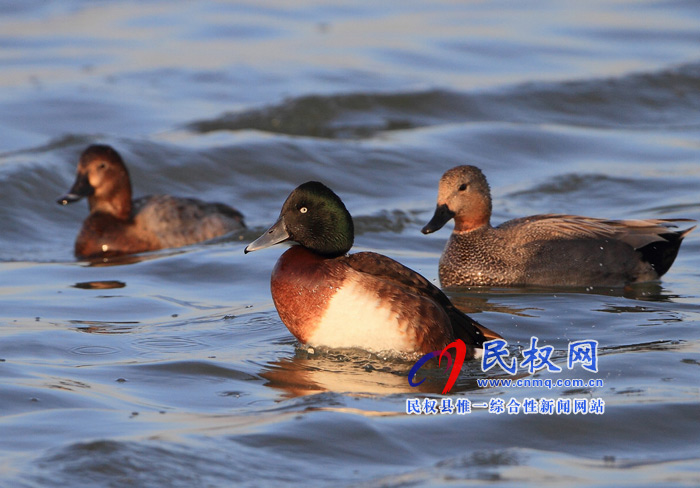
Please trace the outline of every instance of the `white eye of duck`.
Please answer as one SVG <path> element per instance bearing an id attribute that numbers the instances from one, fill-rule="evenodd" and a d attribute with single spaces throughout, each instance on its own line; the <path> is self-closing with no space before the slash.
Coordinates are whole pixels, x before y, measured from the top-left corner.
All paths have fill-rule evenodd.
<path id="1" fill-rule="evenodd" d="M 308 210 L 307 207 L 302 207 L 298 210 L 303 214 L 307 213 Z"/>

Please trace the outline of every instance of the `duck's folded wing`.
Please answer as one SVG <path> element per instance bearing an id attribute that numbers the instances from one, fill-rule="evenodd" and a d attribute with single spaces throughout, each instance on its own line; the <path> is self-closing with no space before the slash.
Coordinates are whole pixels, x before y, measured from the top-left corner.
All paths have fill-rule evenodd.
<path id="1" fill-rule="evenodd" d="M 498 227 L 504 230 L 518 230 L 516 234 L 526 241 L 538 239 L 546 240 L 563 239 L 614 239 L 627 243 L 635 249 L 640 249 L 649 244 L 662 241 L 675 241 L 683 238 L 696 226 L 680 231 L 672 229 L 677 227 L 676 222 L 695 222 L 691 219 L 658 219 L 636 220 L 610 220 L 572 215 L 558 214 L 543 214 L 509 221 Z"/>
<path id="2" fill-rule="evenodd" d="M 134 212 L 136 224 L 157 235 L 164 247 L 177 247 L 196 243 L 218 237 L 232 231 L 244 228 L 243 217 L 238 211 L 223 204 L 206 202 L 197 199 L 175 197 L 168 195 L 154 195 L 134 200 Z"/>
<path id="3" fill-rule="evenodd" d="M 444 310 L 450 319 L 455 337 L 463 340 L 473 346 L 481 347 L 484 341 L 501 337 L 500 335 L 479 324 L 454 306 L 446 295 L 438 288 L 417 272 L 386 256 L 371 252 L 361 252 L 346 256 L 347 264 L 357 271 L 367 274 L 388 282 L 397 287 L 404 289 L 406 293 L 429 298 Z"/>

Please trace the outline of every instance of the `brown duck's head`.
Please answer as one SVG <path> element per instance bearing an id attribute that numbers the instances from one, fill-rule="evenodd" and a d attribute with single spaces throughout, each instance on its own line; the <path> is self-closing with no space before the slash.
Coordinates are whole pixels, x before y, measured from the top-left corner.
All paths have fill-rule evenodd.
<path id="1" fill-rule="evenodd" d="M 489 185 L 480 169 L 474 166 L 464 165 L 449 169 L 440 179 L 436 209 L 431 221 L 421 230 L 425 235 L 436 231 L 443 227 L 450 219 L 455 218 L 455 231 L 466 231 L 478 228 L 489 224 L 492 210 L 492 206 Z"/>
<path id="2" fill-rule="evenodd" d="M 76 179 L 68 193 L 58 199 L 58 203 L 64 205 L 77 201 L 84 197 L 88 198 L 89 207 L 91 212 L 102 212 L 110 214 L 118 218 L 126 219 L 130 217 L 132 192 L 128 171 L 119 153 L 109 146 L 105 145 L 92 145 L 83 151 L 78 164 Z"/>

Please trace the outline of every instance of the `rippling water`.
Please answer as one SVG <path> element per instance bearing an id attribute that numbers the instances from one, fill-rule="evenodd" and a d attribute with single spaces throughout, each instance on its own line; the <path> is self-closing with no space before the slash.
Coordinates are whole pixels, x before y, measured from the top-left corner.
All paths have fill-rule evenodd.
<path id="1" fill-rule="evenodd" d="M 433 213 L 438 178 L 447 168 L 468 162 L 482 167 L 494 189 L 494 221 L 552 211 L 613 218 L 700 218 L 700 4 L 690 1 L 490 2 L 253 2 L 0 2 L 0 486 L 262 486 L 280 482 L 306 486 L 407 486 L 499 482 L 506 485 L 700 485 L 700 331 L 700 232 L 689 235 L 672 270 L 660 282 L 619 289 L 448 289 L 455 303 L 507 339 L 514 353 L 534 336 L 555 347 L 559 365 L 570 340 L 599 340 L 599 373 L 538 373 L 541 379 L 601 378 L 603 388 L 479 388 L 475 379 L 504 377 L 468 363 L 450 397 L 484 403 L 495 398 L 602 398 L 604 415 L 497 415 L 478 408 L 468 415 L 406 416 L 407 398 L 442 398 L 445 376 L 433 370 L 418 390 L 408 386 L 406 375 L 413 362 L 353 352 L 309 351 L 299 347 L 278 318 L 269 294 L 269 275 L 280 248 L 244 256 L 243 248 L 275 219 L 287 194 L 302 181 L 320 179 L 339 193 L 356 219 L 356 249 L 380 251 L 437 280 L 437 261 L 449 231 L 424 236 L 418 231 Z M 71 186 L 79 152 L 93 141 L 112 144 L 126 157 L 136 194 L 169 193 L 225 202 L 242 210 L 251 229 L 244 236 L 96 264 L 74 261 L 71 246 L 87 210 L 84 203 L 60 208 L 54 200 Z"/>

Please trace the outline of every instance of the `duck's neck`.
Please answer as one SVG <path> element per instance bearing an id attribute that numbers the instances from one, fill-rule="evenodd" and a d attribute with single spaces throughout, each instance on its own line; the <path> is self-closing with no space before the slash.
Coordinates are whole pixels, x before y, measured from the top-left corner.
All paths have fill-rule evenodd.
<path id="1" fill-rule="evenodd" d="M 128 190 L 123 189 L 110 195 L 97 197 L 93 195 L 88 198 L 89 207 L 91 213 L 100 212 L 109 214 L 120 220 L 129 220 L 132 216 L 132 203 L 130 187 Z"/>
<path id="2" fill-rule="evenodd" d="M 456 215 L 454 218 L 455 223 L 454 232 L 470 232 L 478 229 L 490 227 L 490 216 L 487 214 L 482 214 L 480 215 L 472 215 L 464 216 Z"/>

